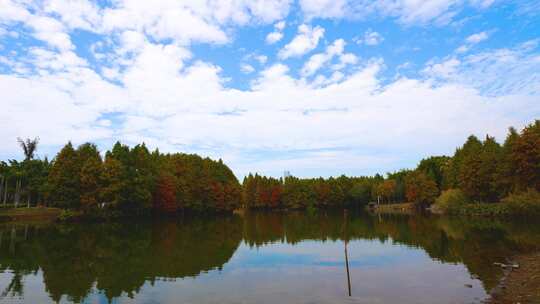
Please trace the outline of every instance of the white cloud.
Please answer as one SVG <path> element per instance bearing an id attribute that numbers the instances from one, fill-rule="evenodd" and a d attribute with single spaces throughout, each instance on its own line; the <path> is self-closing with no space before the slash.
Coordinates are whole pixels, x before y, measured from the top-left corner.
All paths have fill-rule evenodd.
<path id="1" fill-rule="evenodd" d="M 484 31 L 468 36 L 465 40 L 465 44 L 456 49 L 455 53 L 462 54 L 468 52 L 474 45 L 479 43 L 489 38 L 489 36 L 488 32 Z"/>
<path id="2" fill-rule="evenodd" d="M 261 64 L 265 64 L 267 62 L 268 58 L 267 56 L 263 55 L 257 55 L 259 56 L 255 56 L 255 59 Z"/>
<path id="3" fill-rule="evenodd" d="M 538 40 L 532 40 L 521 44 L 513 48 L 506 48 L 482 52 L 465 56 L 460 59 L 454 58 L 447 58 L 440 61 L 434 61 L 429 64 L 424 71 L 429 76 L 437 79 L 441 79 L 444 83 L 448 82 L 457 83 L 478 89 L 482 94 L 492 96 L 497 96 L 517 94 L 536 95 L 540 95 L 540 76 L 536 71 L 540 70 L 540 63 L 536 54 L 532 52 L 538 45 Z"/>
<path id="4" fill-rule="evenodd" d="M 305 15 L 309 18 L 317 17 L 322 18 L 340 18 L 345 16 L 348 4 L 346 0 L 300 0 L 300 6 Z"/>
<path id="5" fill-rule="evenodd" d="M 277 175 L 285 168 L 297 173 L 325 168 L 322 161 L 339 163 L 332 173 L 353 173 L 398 169 L 406 158 L 417 159 L 418 155 L 449 153 L 470 133 L 482 134 L 489 133 L 503 138 L 508 125 L 521 126 L 540 114 L 540 105 L 537 101 L 539 80 L 532 71 L 538 70 L 539 60 L 527 52 L 532 46 L 524 45 L 512 50 L 498 50 L 432 69 L 441 73 L 422 80 L 401 78 L 383 85 L 378 75 L 383 62 L 366 62 L 352 74 L 334 73 L 327 79 L 318 78 L 312 83 L 292 77 L 287 66 L 278 63 L 262 71 L 248 90 L 238 90 L 225 87 L 218 67 L 202 62 L 187 64 L 190 53 L 182 47 L 145 43 L 131 66 L 120 73 L 120 85 L 111 84 L 83 65 L 73 63 L 61 71 L 26 78 L 0 74 L 0 89 L 3 93 L 3 109 L 0 113 L 0 119 L 8 127 L 0 128 L 0 139 L 7 144 L 0 147 L 1 155 L 17 150 L 14 139 L 18 136 L 40 136 L 44 147 L 57 147 L 70 139 L 76 143 L 120 139 L 132 143 L 144 140 L 152 147 L 157 146 L 166 151 L 189 151 L 222 158 L 239 174 L 255 171 Z M 482 95 L 474 82 L 467 81 L 481 73 L 486 83 L 495 80 L 498 87 L 507 87 L 508 91 L 491 91 L 489 96 Z M 373 156 L 360 154 L 375 148 L 379 150 L 377 168 L 366 170 L 364 166 Z M 122 113 L 123 121 L 110 127 L 106 113 Z M 270 151 L 277 156 L 262 161 L 254 157 L 257 151 Z M 337 41 L 327 48 L 328 53 L 343 53 L 343 48 Z M 524 66 L 526 70 L 508 74 L 508 70 Z M 289 151 L 313 151 L 296 157 Z M 451 80 L 438 83 L 441 74 Z M 44 116 L 48 118 L 48 124 L 39 123 Z M 221 115 L 217 113 L 237 113 L 233 115 Z M 425 128 L 434 124 L 438 128 Z"/>
<path id="6" fill-rule="evenodd" d="M 123 30 L 143 30 L 148 34 L 159 40 L 168 39 L 173 39 L 178 43 L 185 45 L 194 42 L 223 43 L 231 41 L 224 27 L 230 24 L 243 25 L 250 23 L 270 23 L 281 19 L 287 15 L 291 0 L 280 0 L 276 1 L 264 0 L 253 0 L 225 1 L 213 0 L 205 2 L 199 1 L 177 1 L 163 0 L 155 1 L 122 0 L 114 2 L 114 7 L 105 9 L 103 16 L 103 29 L 109 31 L 118 29 Z"/>
<path id="7" fill-rule="evenodd" d="M 25 8 L 23 4 L 10 0 L 2 0 L 1 5 L 2 9 L 0 11 L 0 22 L 3 23 L 19 22 L 23 22 L 28 19 L 31 15 L 29 11 Z"/>
<path id="8" fill-rule="evenodd" d="M 273 44 L 279 41 L 283 38 L 283 31 L 285 27 L 286 23 L 282 20 L 274 25 L 274 31 L 270 33 L 266 36 L 266 43 L 269 44 Z"/>
<path id="9" fill-rule="evenodd" d="M 484 31 L 484 32 L 477 33 L 469 36 L 469 37 L 466 38 L 466 42 L 470 43 L 471 44 L 476 44 L 487 39 L 488 37 L 488 33 Z"/>
<path id="10" fill-rule="evenodd" d="M 120 38 L 121 43 L 121 47 L 119 51 L 120 53 L 141 50 L 141 48 L 145 45 L 146 41 L 146 37 L 141 33 L 136 31 L 132 31 L 128 30 L 121 33 Z"/>
<path id="11" fill-rule="evenodd" d="M 384 39 L 381 34 L 370 29 L 368 29 L 364 34 L 364 38 L 355 38 L 354 41 L 359 44 L 363 43 L 370 46 L 374 46 L 380 44 Z"/>
<path id="12" fill-rule="evenodd" d="M 266 37 L 266 43 L 269 44 L 273 44 L 277 42 L 283 38 L 283 33 L 279 32 L 270 32 Z"/>
<path id="13" fill-rule="evenodd" d="M 53 18 L 47 17 L 34 17 L 28 19 L 27 24 L 33 28 L 35 38 L 47 42 L 48 44 L 61 50 L 69 50 L 75 48 L 71 41 L 69 34 L 67 34 L 65 29 L 62 23 Z"/>
<path id="14" fill-rule="evenodd" d="M 252 66 L 248 64 L 247 64 L 244 63 L 240 65 L 240 68 L 243 73 L 247 74 L 251 73 L 255 71 L 255 68 Z"/>
<path id="15" fill-rule="evenodd" d="M 297 57 L 303 55 L 316 48 L 318 44 L 320 39 L 324 36 L 324 29 L 319 26 L 313 28 L 305 24 L 303 24 L 298 27 L 298 34 L 294 37 L 292 41 L 287 44 L 283 49 L 279 51 L 278 55 L 281 59 L 285 59 L 291 57 Z"/>
<path id="16" fill-rule="evenodd" d="M 471 48 L 467 45 L 463 45 L 458 48 L 456 50 L 457 53 L 464 53 L 466 52 Z"/>
<path id="17" fill-rule="evenodd" d="M 60 16 L 62 22 L 71 28 L 78 28 L 88 30 L 92 30 L 96 28 L 100 21 L 100 9 L 93 3 L 87 0 L 46 0 L 43 5 L 44 7 L 43 11 L 47 13 L 56 14 Z"/>
<path id="18" fill-rule="evenodd" d="M 429 64 L 423 71 L 423 72 L 432 77 L 441 78 L 446 78 L 456 73 L 457 69 L 461 63 L 458 59 L 454 58 L 450 58 L 442 62 Z"/>
<path id="19" fill-rule="evenodd" d="M 325 52 L 316 54 L 311 56 L 309 60 L 305 63 L 300 73 L 304 76 L 310 76 L 316 73 L 320 69 L 328 63 L 331 62 L 334 57 L 339 57 L 339 62 L 332 67 L 336 70 L 342 69 L 344 67 L 349 64 L 355 64 L 358 59 L 354 54 L 348 53 L 344 53 L 345 41 L 342 39 L 336 39 L 332 44 L 327 47 Z M 338 74 L 332 79 L 337 80 L 341 80 L 336 76 L 340 74 Z"/>
<path id="20" fill-rule="evenodd" d="M 352 19 L 373 17 L 377 16 L 390 17 L 395 17 L 401 23 L 409 25 L 412 24 L 423 24 L 433 22 L 439 24 L 447 24 L 460 11 L 467 5 L 482 9 L 486 8 L 493 4 L 495 0 L 472 0 L 468 1 L 448 0 L 421 1 L 399 0 L 379 1 L 365 0 L 301 0 L 300 5 L 301 9 L 308 19 L 315 18 L 347 18 Z"/>
<path id="21" fill-rule="evenodd" d="M 280 21 L 274 25 L 275 29 L 279 31 L 283 31 L 286 25 L 286 23 L 283 19 L 282 21 Z"/>

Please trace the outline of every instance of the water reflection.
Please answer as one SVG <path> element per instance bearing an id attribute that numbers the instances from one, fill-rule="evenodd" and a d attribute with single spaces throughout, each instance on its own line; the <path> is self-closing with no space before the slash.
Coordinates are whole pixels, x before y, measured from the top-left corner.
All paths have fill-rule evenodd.
<path id="1" fill-rule="evenodd" d="M 344 219 L 343 213 L 320 213 L 313 215 L 298 213 L 253 213 L 240 217 L 213 218 L 167 221 L 35 226 L 9 224 L 0 226 L 0 302 L 8 302 L 17 298 L 26 303 L 61 302 L 213 303 L 327 303 L 347 301 L 353 303 L 446 303 L 479 301 L 497 282 L 501 271 L 492 264 L 518 252 L 539 250 L 540 238 L 539 226 L 524 223 L 474 219 L 453 219 L 441 217 L 397 216 L 376 217 L 364 214 L 351 214 Z M 347 242 L 352 292 L 349 299 L 344 251 Z"/>

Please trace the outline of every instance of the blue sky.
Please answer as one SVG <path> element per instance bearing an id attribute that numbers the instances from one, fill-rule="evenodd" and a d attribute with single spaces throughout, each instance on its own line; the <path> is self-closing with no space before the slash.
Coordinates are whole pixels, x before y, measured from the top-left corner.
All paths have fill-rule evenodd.
<path id="1" fill-rule="evenodd" d="M 145 141 L 148 146 L 169 152 L 188 152 L 223 159 L 240 178 L 250 171 L 279 177 L 285 169 L 298 176 L 364 175 L 412 167 L 423 157 L 435 154 L 449 154 L 471 134 L 482 136 L 488 133 L 502 141 L 508 126 L 522 127 L 540 116 L 540 1 L 462 0 L 380 0 L 330 0 L 180 1 L 166 0 L 146 1 L 126 0 L 104 1 L 68 0 L 31 1 L 0 0 L 0 88 L 2 92 L 0 118 L 0 159 L 22 158 L 15 138 L 40 136 L 39 155 L 52 157 L 69 139 L 76 144 L 93 141 L 104 151 L 117 139 L 130 145 Z"/>

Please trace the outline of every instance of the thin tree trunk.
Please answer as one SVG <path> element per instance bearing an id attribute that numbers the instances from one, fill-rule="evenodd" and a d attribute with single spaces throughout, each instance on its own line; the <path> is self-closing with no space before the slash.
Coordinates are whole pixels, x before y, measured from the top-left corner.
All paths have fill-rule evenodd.
<path id="1" fill-rule="evenodd" d="M 27 208 L 30 208 L 31 194 L 30 190 L 28 190 L 27 203 Z"/>
<path id="2" fill-rule="evenodd" d="M 4 184 L 4 177 L 3 174 L 0 178 L 0 198 L 4 197 L 3 196 Z"/>
<path id="3" fill-rule="evenodd" d="M 7 203 L 8 189 L 8 181 L 7 177 L 5 183 L 4 196 L 4 200 L 3 202 L 5 207 Z"/>
<path id="4" fill-rule="evenodd" d="M 14 199 L 15 203 L 15 208 L 17 208 L 19 203 L 20 197 L 20 180 L 17 180 L 16 184 L 15 197 Z"/>
<path id="5" fill-rule="evenodd" d="M 15 208 L 17 208 L 18 202 L 18 190 L 19 182 L 17 178 L 16 182 L 14 195 L 13 200 L 13 201 Z"/>

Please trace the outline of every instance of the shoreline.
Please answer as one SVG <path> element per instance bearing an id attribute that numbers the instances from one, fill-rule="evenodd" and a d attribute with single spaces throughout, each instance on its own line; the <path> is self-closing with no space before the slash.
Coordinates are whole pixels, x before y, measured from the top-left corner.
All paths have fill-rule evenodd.
<path id="1" fill-rule="evenodd" d="M 540 250 L 532 253 L 518 255 L 512 258 L 509 264 L 518 265 L 518 269 L 511 267 L 506 267 L 498 285 L 490 291 L 488 299 L 483 303 L 490 304 L 512 304 L 519 303 L 523 304 L 532 303 L 540 303 Z"/>

